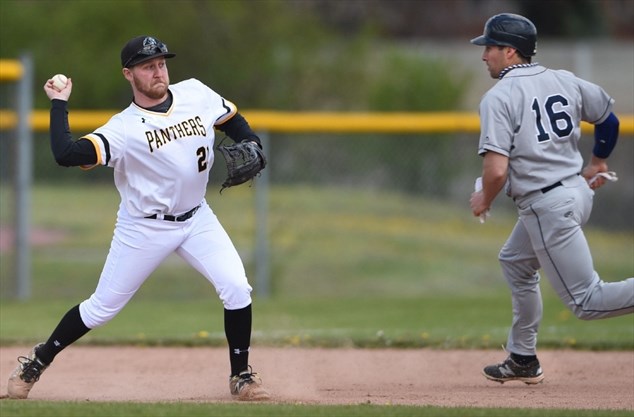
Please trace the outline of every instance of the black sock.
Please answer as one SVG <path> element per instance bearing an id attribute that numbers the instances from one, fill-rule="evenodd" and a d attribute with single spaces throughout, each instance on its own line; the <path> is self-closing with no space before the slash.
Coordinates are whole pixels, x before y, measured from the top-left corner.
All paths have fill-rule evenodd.
<path id="1" fill-rule="evenodd" d="M 57 354 L 87 333 L 90 329 L 86 327 L 81 318 L 79 311 L 79 304 L 69 310 L 61 320 L 45 344 L 37 349 L 36 353 L 38 358 L 47 365 L 51 363 Z"/>
<path id="2" fill-rule="evenodd" d="M 250 305 L 242 309 L 236 310 L 224 310 L 224 320 L 225 332 L 229 347 L 229 351 L 231 370 L 231 376 L 237 375 L 248 368 L 248 364 L 252 321 L 252 309 Z"/>
<path id="3" fill-rule="evenodd" d="M 511 354 L 511 359 L 518 364 L 522 366 L 528 365 L 530 363 L 538 359 L 535 355 L 520 355 L 512 353 Z"/>

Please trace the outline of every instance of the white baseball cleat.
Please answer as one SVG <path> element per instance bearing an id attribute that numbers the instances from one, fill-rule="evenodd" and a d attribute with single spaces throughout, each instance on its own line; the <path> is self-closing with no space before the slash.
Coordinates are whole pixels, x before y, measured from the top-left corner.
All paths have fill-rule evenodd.
<path id="1" fill-rule="evenodd" d="M 249 365 L 249 371 L 246 370 L 237 375 L 230 377 L 229 386 L 231 394 L 241 401 L 265 401 L 270 399 L 270 395 L 262 386 L 262 382 L 258 374 L 253 372 Z"/>
<path id="2" fill-rule="evenodd" d="M 26 399 L 31 389 L 38 380 L 43 372 L 48 366 L 43 363 L 36 355 L 36 349 L 44 344 L 40 343 L 33 348 L 27 357 L 22 356 L 18 357 L 18 365 L 10 376 L 8 384 L 8 397 L 15 399 Z"/>

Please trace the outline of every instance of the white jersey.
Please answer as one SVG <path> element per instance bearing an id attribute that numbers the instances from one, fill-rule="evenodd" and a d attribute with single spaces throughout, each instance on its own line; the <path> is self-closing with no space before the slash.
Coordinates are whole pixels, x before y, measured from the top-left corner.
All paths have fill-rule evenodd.
<path id="1" fill-rule="evenodd" d="M 543 188 L 581 172 L 583 165 L 583 158 L 578 148 L 578 142 L 581 135 L 580 122 L 601 123 L 609 116 L 614 102 L 601 87 L 576 77 L 568 71 L 548 69 L 538 65 L 512 69 L 483 96 L 480 106 L 481 133 L 478 153 L 482 154 L 492 151 L 509 157 L 509 172 L 506 193 L 513 197 L 518 197 Z"/>
<path id="2" fill-rule="evenodd" d="M 223 123 L 236 114 L 236 106 L 196 79 L 190 79 L 169 86 L 173 99 L 172 105 L 166 113 L 148 111 L 133 103 L 126 109 L 112 117 L 106 124 L 84 137 L 92 141 L 97 151 L 98 164 L 114 168 L 114 181 L 126 210 L 133 217 L 144 217 L 156 214 L 180 215 L 199 205 L 204 197 L 214 156 L 214 126 Z"/>

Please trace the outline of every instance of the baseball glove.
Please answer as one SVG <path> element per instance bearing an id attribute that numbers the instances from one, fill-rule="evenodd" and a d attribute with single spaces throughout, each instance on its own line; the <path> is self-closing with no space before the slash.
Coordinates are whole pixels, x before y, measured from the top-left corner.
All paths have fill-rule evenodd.
<path id="1" fill-rule="evenodd" d="M 250 141 L 231 144 L 233 145 L 224 145 L 220 144 L 216 147 L 224 157 L 227 167 L 227 177 L 222 186 L 221 192 L 226 188 L 242 184 L 252 179 L 264 169 L 266 165 L 266 158 L 261 148 L 256 142 Z"/>

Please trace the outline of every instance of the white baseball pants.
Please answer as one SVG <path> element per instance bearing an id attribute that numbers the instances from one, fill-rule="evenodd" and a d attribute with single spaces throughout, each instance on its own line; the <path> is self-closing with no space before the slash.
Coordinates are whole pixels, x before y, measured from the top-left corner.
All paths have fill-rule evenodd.
<path id="1" fill-rule="evenodd" d="M 122 205 L 120 206 L 111 246 L 95 292 L 79 306 L 81 317 L 86 326 L 92 329 L 107 323 L 119 313 L 154 270 L 172 253 L 176 253 L 204 276 L 214 287 L 225 308 L 229 310 L 241 309 L 251 304 L 251 287 L 248 282 L 243 264 L 230 238 L 207 203 L 203 201 L 200 208 L 193 217 L 183 222 L 174 222 L 156 219 L 136 218 L 129 216 Z"/>

